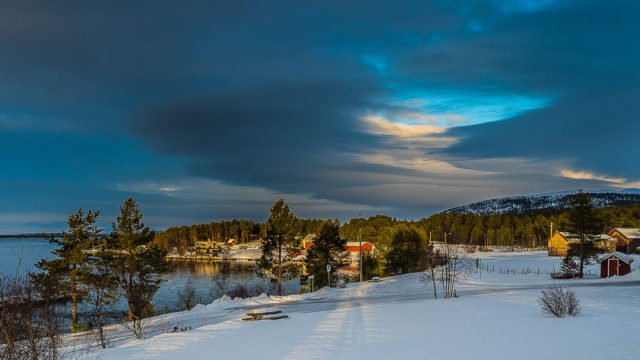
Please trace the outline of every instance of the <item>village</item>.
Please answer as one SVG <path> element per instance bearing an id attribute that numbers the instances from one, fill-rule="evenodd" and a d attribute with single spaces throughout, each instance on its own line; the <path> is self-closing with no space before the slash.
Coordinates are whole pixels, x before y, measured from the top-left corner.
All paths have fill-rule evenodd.
<path id="1" fill-rule="evenodd" d="M 631 258 L 627 255 L 640 253 L 640 228 L 626 227 L 616 227 L 606 233 L 594 235 L 588 240 L 593 242 L 600 253 L 598 259 L 602 266 L 600 273 L 600 277 L 621 276 L 628 274 L 631 270 L 630 264 Z M 240 244 L 234 239 L 230 239 L 224 243 L 211 240 L 196 242 L 193 248 L 181 255 L 175 253 L 167 255 L 167 260 L 192 261 L 240 261 L 255 262 L 261 257 L 261 240 Z M 358 264 L 362 256 L 376 254 L 376 248 L 374 244 L 366 242 L 347 242 L 345 250 L 349 264 L 339 270 L 346 277 L 352 277 L 359 272 Z M 581 242 L 579 236 L 570 232 L 555 230 L 548 240 L 546 249 L 549 257 L 565 257 L 570 245 Z M 300 263 L 303 263 L 308 251 L 313 245 L 316 234 L 309 234 L 298 239 L 300 244 L 299 253 L 293 258 Z M 477 251 L 487 250 L 477 246 L 465 246 L 466 250 Z M 523 249 L 516 249 L 502 246 L 501 250 L 512 251 L 520 251 Z M 445 243 L 439 242 L 433 242 L 436 249 L 442 247 Z"/>
<path id="2" fill-rule="evenodd" d="M 554 280 L 551 275 L 559 269 L 563 242 L 575 241 L 575 237 L 559 231 L 549 241 L 549 249 L 545 251 L 507 251 L 499 248 L 466 254 L 468 261 L 462 277 L 456 282 L 456 299 L 434 300 L 431 285 L 422 272 L 383 277 L 379 282 L 350 283 L 344 288 L 324 288 L 312 293 L 282 296 L 262 296 L 246 299 L 222 298 L 209 305 L 198 305 L 191 311 L 171 314 L 153 319 L 158 327 L 146 340 L 116 343 L 99 355 L 104 359 L 141 359 L 147 356 L 169 359 L 177 356 L 196 358 L 215 348 L 218 356 L 233 358 L 289 359 L 381 359 L 401 353 L 404 358 L 458 358 L 473 357 L 500 359 L 533 359 L 573 357 L 584 359 L 601 359 L 608 356 L 618 359 L 636 359 L 639 346 L 629 343 L 629 334 L 640 332 L 640 324 L 636 321 L 637 303 L 640 296 L 640 256 L 632 252 L 628 254 L 612 247 L 614 243 L 638 240 L 637 229 L 616 229 L 611 231 L 607 247 L 586 269 L 585 279 Z M 538 307 L 539 292 L 551 286 L 560 286 L 574 290 L 581 302 L 582 313 L 575 317 L 557 319 L 544 315 Z M 250 313 L 255 311 L 287 314 L 277 321 L 241 321 Z M 161 323 L 165 328 L 175 324 L 193 330 L 177 333 L 163 333 Z M 273 346 L 274 339 L 287 339 L 286 343 Z M 242 346 L 242 339 L 251 339 L 251 346 Z M 465 346 L 455 346 L 460 341 L 464 341 Z M 618 233 L 626 239 L 614 238 Z"/>
<path id="3" fill-rule="evenodd" d="M 608 233 L 595 235 L 588 241 L 593 241 L 601 253 L 597 258 L 600 265 L 600 277 L 624 276 L 631 272 L 631 263 L 634 259 L 628 255 L 640 253 L 640 228 L 634 228 L 626 227 L 624 228 L 613 228 Z M 556 231 L 548 242 L 548 255 L 561 257 L 566 256 L 571 244 L 576 244 L 580 242 L 580 238 L 578 235 L 561 231 Z M 573 266 L 575 270 L 575 264 Z"/>

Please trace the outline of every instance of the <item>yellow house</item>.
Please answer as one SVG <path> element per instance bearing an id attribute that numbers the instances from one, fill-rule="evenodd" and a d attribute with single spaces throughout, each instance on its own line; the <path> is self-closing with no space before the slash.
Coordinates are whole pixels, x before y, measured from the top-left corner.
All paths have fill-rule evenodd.
<path id="1" fill-rule="evenodd" d="M 548 241 L 548 256 L 566 256 L 570 244 L 579 242 L 580 238 L 575 234 L 557 231 Z M 594 241 L 597 248 L 605 252 L 612 252 L 616 251 L 616 247 L 617 239 L 605 234 L 599 234 L 591 241 Z"/>

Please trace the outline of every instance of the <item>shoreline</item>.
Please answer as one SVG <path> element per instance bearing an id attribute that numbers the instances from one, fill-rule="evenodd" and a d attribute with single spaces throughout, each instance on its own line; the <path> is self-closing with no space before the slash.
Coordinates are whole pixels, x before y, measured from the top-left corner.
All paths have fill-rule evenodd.
<path id="1" fill-rule="evenodd" d="M 165 260 L 171 261 L 192 262 L 251 262 L 255 263 L 258 259 L 254 258 L 223 258 L 203 256 L 198 256 L 176 255 L 169 255 L 165 257 Z"/>

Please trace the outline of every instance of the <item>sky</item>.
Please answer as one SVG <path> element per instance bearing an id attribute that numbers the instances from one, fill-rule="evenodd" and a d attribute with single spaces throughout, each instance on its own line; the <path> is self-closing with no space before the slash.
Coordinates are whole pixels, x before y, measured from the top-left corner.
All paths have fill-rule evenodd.
<path id="1" fill-rule="evenodd" d="M 617 190 L 640 187 L 639 139 L 640 47 L 640 2 L 611 0 L 328 1 L 64 1 L 0 0 L 0 233 L 63 230 L 66 216 L 79 208 L 101 210 L 101 223 L 108 228 L 126 197 L 137 199 L 148 223 L 154 229 L 233 218 L 266 219 L 271 203 L 283 197 L 299 217 L 346 219 L 383 213 L 402 219 L 418 219 L 454 206 L 495 197 L 572 190 L 580 188 Z"/>

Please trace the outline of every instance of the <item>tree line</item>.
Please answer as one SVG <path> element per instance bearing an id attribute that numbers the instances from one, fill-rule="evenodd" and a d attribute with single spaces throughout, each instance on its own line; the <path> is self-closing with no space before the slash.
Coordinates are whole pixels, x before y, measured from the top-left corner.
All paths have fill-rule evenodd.
<path id="1" fill-rule="evenodd" d="M 206 224 L 199 224 L 170 227 L 162 231 L 156 232 L 152 243 L 168 252 L 176 252 L 182 255 L 192 247 L 199 241 L 213 241 L 223 243 L 231 239 L 235 239 L 240 244 L 254 241 L 265 238 L 267 234 L 268 224 L 265 222 L 256 222 L 252 220 L 240 220 L 235 219 L 228 221 L 216 221 Z M 315 234 L 319 232 L 324 223 L 336 221 L 335 220 L 315 219 L 297 219 L 292 230 L 294 234 Z"/>
<path id="2" fill-rule="evenodd" d="M 431 241 L 443 242 L 446 233 L 448 242 L 481 246 L 544 247 L 551 233 L 551 223 L 554 230 L 568 230 L 570 209 L 555 211 L 546 210 L 527 214 L 506 214 L 484 215 L 453 213 L 440 213 L 415 221 L 400 220 L 384 215 L 378 215 L 367 218 L 354 218 L 339 227 L 340 236 L 351 241 L 366 241 L 374 244 L 383 251 L 389 248 L 393 235 L 399 226 L 406 226 L 418 229 L 422 233 Z M 154 239 L 154 244 L 169 252 L 175 250 L 181 255 L 198 241 L 211 240 L 219 242 L 225 242 L 230 239 L 236 239 L 240 244 L 265 238 L 267 234 L 268 224 L 249 220 L 232 220 L 187 226 L 171 227 L 156 233 Z M 614 206 L 593 209 L 601 220 L 601 232 L 606 232 L 611 228 L 619 226 L 638 226 L 640 217 L 640 205 Z M 318 234 L 324 224 L 337 222 L 336 220 L 314 219 L 297 219 L 292 229 L 294 236 L 304 236 L 308 234 Z"/>
<path id="3" fill-rule="evenodd" d="M 363 241 L 369 241 L 382 250 L 390 246 L 395 229 L 399 226 L 407 226 L 416 229 L 430 240 L 436 242 L 444 242 L 446 233 L 447 242 L 483 246 L 509 246 L 530 247 L 545 246 L 551 232 L 551 223 L 554 230 L 570 231 L 571 227 L 570 215 L 572 208 L 559 211 L 545 211 L 529 214 L 499 214 L 486 216 L 473 214 L 445 213 L 436 214 L 416 221 L 400 221 L 387 216 L 376 216 L 366 219 L 360 218 L 352 219 L 341 227 L 341 234 L 352 242 L 357 240 L 359 232 Z M 600 220 L 597 225 L 600 232 L 605 233 L 613 227 L 626 226 L 638 226 L 640 217 L 640 204 L 623 206 L 613 206 L 602 208 L 594 208 L 593 212 Z"/>

